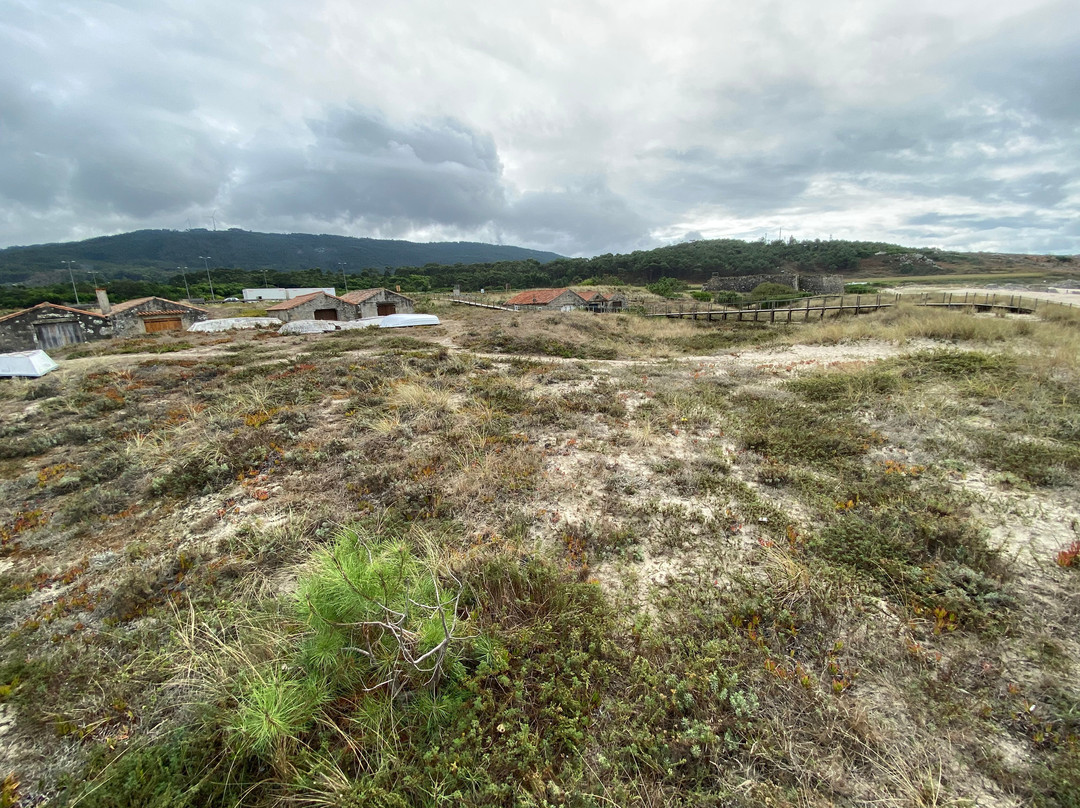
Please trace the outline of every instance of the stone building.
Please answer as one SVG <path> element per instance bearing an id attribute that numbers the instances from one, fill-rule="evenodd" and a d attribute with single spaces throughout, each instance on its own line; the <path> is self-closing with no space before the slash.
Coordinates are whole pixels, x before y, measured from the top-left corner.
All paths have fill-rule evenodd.
<path id="1" fill-rule="evenodd" d="M 268 308 L 266 313 L 284 322 L 300 320 L 319 320 L 340 321 L 357 319 L 358 306 L 339 297 L 321 291 L 284 301 Z"/>
<path id="2" fill-rule="evenodd" d="M 569 288 L 561 288 L 557 289 L 538 289 L 523 291 L 504 302 L 503 306 L 529 309 L 568 310 L 587 306 L 586 299 Z"/>
<path id="3" fill-rule="evenodd" d="M 115 336 L 128 336 L 165 331 L 178 331 L 185 330 L 193 324 L 208 319 L 208 311 L 202 308 L 159 297 L 146 297 L 111 305 L 103 290 L 98 290 L 98 300 L 101 311 L 113 322 Z"/>
<path id="4" fill-rule="evenodd" d="M 414 301 L 405 295 L 382 288 L 359 290 L 341 295 L 341 299 L 357 306 L 357 317 L 362 319 L 372 317 L 414 312 Z"/>
<path id="5" fill-rule="evenodd" d="M 599 312 L 615 312 L 623 310 L 626 307 L 628 299 L 622 292 L 613 292 L 606 294 L 597 292 L 590 295 L 584 295 L 586 306 L 590 311 Z"/>
<path id="6" fill-rule="evenodd" d="M 46 302 L 0 318 L 0 352 L 26 351 L 38 349 L 47 351 L 67 345 L 110 338 L 114 332 L 113 325 L 108 318 L 100 314 Z"/>

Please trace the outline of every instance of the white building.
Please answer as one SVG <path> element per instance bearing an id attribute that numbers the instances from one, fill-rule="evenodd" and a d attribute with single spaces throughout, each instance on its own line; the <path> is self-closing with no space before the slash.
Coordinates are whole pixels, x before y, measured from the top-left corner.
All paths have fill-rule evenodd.
<path id="1" fill-rule="evenodd" d="M 305 295 L 321 292 L 332 296 L 336 294 L 335 287 L 325 288 L 314 287 L 310 288 L 261 288 L 243 289 L 243 301 L 248 302 L 253 302 L 267 300 L 288 300 Z"/>

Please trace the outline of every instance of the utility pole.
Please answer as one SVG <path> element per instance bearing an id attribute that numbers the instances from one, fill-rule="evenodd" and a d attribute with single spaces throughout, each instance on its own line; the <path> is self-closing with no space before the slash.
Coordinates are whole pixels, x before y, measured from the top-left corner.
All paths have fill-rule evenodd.
<path id="1" fill-rule="evenodd" d="M 347 277 L 345 273 L 345 266 L 348 265 L 344 262 L 337 262 L 341 268 L 345 290 L 347 294 L 349 291 L 348 286 Z"/>
<path id="2" fill-rule="evenodd" d="M 187 267 L 185 266 L 182 267 L 178 266 L 177 269 L 181 271 L 183 276 L 185 288 L 186 299 L 190 300 L 190 296 L 191 297 L 187 279 L 186 276 L 186 271 Z"/>
<path id="3" fill-rule="evenodd" d="M 211 256 L 197 256 L 204 261 L 204 267 L 206 271 L 207 276 L 210 287 L 211 299 L 212 302 L 216 302 L 210 274 L 208 266 L 208 261 Z"/>
<path id="4" fill-rule="evenodd" d="M 59 263 L 66 264 L 69 272 L 69 276 L 75 297 L 76 305 L 80 305 L 80 302 L 76 286 L 73 275 L 73 265 L 77 264 L 74 260 L 69 261 L 61 260 Z"/>

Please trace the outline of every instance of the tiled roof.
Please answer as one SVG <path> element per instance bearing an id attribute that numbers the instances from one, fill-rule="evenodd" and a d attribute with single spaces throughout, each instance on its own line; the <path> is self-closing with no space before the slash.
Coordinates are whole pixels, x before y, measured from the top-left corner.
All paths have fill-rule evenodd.
<path id="1" fill-rule="evenodd" d="M 126 301 L 112 305 L 110 314 L 120 313 L 153 300 L 157 300 L 178 307 L 181 313 L 191 310 L 201 311 L 205 312 L 206 310 L 199 307 L 179 303 L 168 299 L 150 296 Z"/>
<path id="2" fill-rule="evenodd" d="M 281 311 L 290 309 L 303 304 L 321 296 L 334 297 L 320 291 L 296 297 L 276 304 L 267 308 L 267 311 Z"/>
<path id="3" fill-rule="evenodd" d="M 378 294 L 387 290 L 383 288 L 372 288 L 374 289 L 358 290 L 352 291 L 340 296 L 345 301 L 352 304 L 358 304 Z"/>
<path id="4" fill-rule="evenodd" d="M 111 305 L 111 313 L 121 312 L 147 302 L 153 299 L 152 297 L 145 297 L 127 301 Z"/>
<path id="5" fill-rule="evenodd" d="M 22 310 L 0 317 L 0 322 L 16 317 L 34 309 L 45 308 L 53 308 L 77 314 L 88 315 L 99 317 L 103 316 L 99 312 L 77 309 L 59 304 L 44 302 L 27 309 Z"/>
<path id="6" fill-rule="evenodd" d="M 540 289 L 528 290 L 520 293 L 505 301 L 504 305 L 546 305 L 565 293 L 570 292 L 576 296 L 580 297 L 567 288 L 560 288 L 556 289 Z"/>
<path id="7" fill-rule="evenodd" d="M 389 295 L 407 300 L 412 300 L 401 293 L 392 291 L 382 287 L 363 290 L 357 290 L 338 296 L 342 299 L 352 304 L 359 304 L 375 296 L 380 293 L 385 293 Z"/>

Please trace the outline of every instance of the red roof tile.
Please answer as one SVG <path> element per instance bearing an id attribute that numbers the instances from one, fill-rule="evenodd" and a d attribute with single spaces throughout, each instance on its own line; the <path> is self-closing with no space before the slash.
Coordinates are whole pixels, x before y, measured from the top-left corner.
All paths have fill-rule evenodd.
<path id="1" fill-rule="evenodd" d="M 110 314 L 119 313 L 130 309 L 153 300 L 158 300 L 164 303 L 179 307 L 178 311 L 185 312 L 192 310 L 206 312 L 207 310 L 199 307 L 181 303 L 172 300 L 150 296 L 122 302 L 111 306 Z"/>
<path id="2" fill-rule="evenodd" d="M 312 300 L 320 296 L 335 297 L 320 291 L 299 296 L 276 304 L 267 308 L 267 311 L 281 311 L 290 309 Z"/>
<path id="3" fill-rule="evenodd" d="M 111 313 L 116 313 L 121 312 L 147 302 L 153 299 L 152 297 L 141 297 L 143 298 L 134 299 L 111 305 Z"/>
<path id="4" fill-rule="evenodd" d="M 541 289 L 527 290 L 516 295 L 505 301 L 504 305 L 547 305 L 564 293 L 571 292 L 581 299 L 581 297 L 568 288 L 560 288 L 556 289 Z"/>
<path id="5" fill-rule="evenodd" d="M 388 291 L 383 288 L 373 288 L 375 289 L 357 290 L 352 291 L 340 296 L 344 300 L 352 304 L 358 304 L 376 295 L 381 292 Z"/>
<path id="6" fill-rule="evenodd" d="M 97 317 L 103 317 L 100 312 L 77 309 L 59 304 L 47 302 L 43 302 L 29 308 L 14 312 L 10 314 L 0 317 L 0 322 L 13 318 L 35 309 L 43 308 L 53 308 L 77 314 L 89 315 Z"/>

